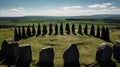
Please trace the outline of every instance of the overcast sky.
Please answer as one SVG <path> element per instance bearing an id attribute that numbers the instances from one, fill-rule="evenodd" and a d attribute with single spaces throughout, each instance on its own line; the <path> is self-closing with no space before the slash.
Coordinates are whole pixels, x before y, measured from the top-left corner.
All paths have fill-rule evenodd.
<path id="1" fill-rule="evenodd" d="M 1 18 L 3 16 L 24 16 L 28 15 L 47 16 L 78 16 L 87 15 L 102 14 L 120 14 L 120 0 L 0 0 L 0 14 Z"/>

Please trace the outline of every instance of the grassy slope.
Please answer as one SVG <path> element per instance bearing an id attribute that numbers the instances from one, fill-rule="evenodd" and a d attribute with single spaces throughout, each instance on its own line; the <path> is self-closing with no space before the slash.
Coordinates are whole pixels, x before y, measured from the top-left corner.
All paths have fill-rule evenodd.
<path id="1" fill-rule="evenodd" d="M 45 35 L 44 37 L 40 36 L 37 37 L 35 36 L 32 37 L 24 40 L 24 39 L 19 41 L 20 44 L 30 44 L 32 47 L 33 60 L 31 64 L 32 67 L 34 67 L 34 66 L 39 60 L 39 53 L 41 50 L 43 48 L 47 46 L 49 46 L 49 44 L 53 44 L 53 46 L 55 54 L 55 60 L 54 58 L 55 67 L 57 67 L 57 65 L 60 65 L 62 67 L 63 63 L 63 56 L 62 58 L 64 51 L 71 45 L 69 44 L 82 42 L 82 44 L 79 44 L 77 45 L 79 49 L 80 55 L 80 59 L 78 60 L 82 63 L 80 64 L 87 64 L 96 63 L 95 61 L 95 57 L 96 51 L 100 44 L 104 42 L 109 44 L 112 48 L 113 44 L 102 40 L 101 39 L 90 36 L 84 35 L 78 35 L 80 34 L 74 35 L 72 34 L 68 35 L 64 33 L 64 34 L 62 37 L 59 33 L 56 37 L 53 33 L 51 36 Z M 114 41 L 119 39 L 120 41 L 120 29 L 113 29 L 111 28 L 115 26 L 116 25 L 112 25 L 107 23 L 100 23 L 101 21 L 100 22 L 98 21 L 95 21 L 99 23 L 95 23 L 95 25 L 100 24 L 101 26 L 104 25 L 110 27 L 111 40 L 114 42 Z M 13 37 L 13 28 L 8 28 L 6 29 L 0 29 L 0 43 L 5 39 L 11 37 Z M 78 24 L 76 21 L 76 33 L 77 31 Z M 84 22 L 81 22 L 82 24 L 83 29 L 85 24 L 84 23 Z M 34 24 L 31 22 L 29 23 L 25 23 L 26 25 L 28 24 L 32 24 L 30 25 Z M 91 24 L 91 22 L 87 21 L 87 23 Z M 41 24 L 42 26 L 44 22 L 42 22 Z M 71 25 L 74 22 L 70 22 Z M 21 25 L 24 25 L 24 23 L 21 23 Z M 46 24 L 50 24 L 48 23 L 46 22 Z M 36 25 L 39 23 L 35 23 Z M 120 66 L 119 64 L 116 65 Z M 117 23 L 116 27 L 118 25 Z M 0 66 L 1 67 L 1 64 Z"/>

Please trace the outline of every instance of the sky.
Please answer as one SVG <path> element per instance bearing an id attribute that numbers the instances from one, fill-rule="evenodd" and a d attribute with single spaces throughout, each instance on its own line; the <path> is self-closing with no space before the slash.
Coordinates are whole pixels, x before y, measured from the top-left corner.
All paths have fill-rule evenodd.
<path id="1" fill-rule="evenodd" d="M 88 15 L 103 14 L 120 14 L 120 0 L 0 0 L 0 17 L 13 16 L 79 16 Z"/>

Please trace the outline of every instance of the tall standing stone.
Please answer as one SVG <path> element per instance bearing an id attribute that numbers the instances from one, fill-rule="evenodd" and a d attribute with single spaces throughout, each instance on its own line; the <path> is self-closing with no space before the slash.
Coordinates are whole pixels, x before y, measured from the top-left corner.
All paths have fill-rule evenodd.
<path id="1" fill-rule="evenodd" d="M 38 26 L 37 33 L 36 37 L 37 36 L 41 35 L 41 27 L 39 22 Z"/>
<path id="2" fill-rule="evenodd" d="M 67 34 L 69 35 L 70 33 L 70 28 L 68 23 L 67 22 L 66 27 L 65 29 Z"/>
<path id="3" fill-rule="evenodd" d="M 80 23 L 78 29 L 78 34 L 82 34 L 82 27 Z"/>
<path id="4" fill-rule="evenodd" d="M 55 35 L 59 34 L 58 33 L 58 26 L 59 25 L 55 24 Z"/>
<path id="5" fill-rule="evenodd" d="M 22 37 L 22 36 L 21 33 L 22 35 L 21 31 L 21 27 L 19 25 L 18 30 L 18 39 L 19 41 Z"/>
<path id="6" fill-rule="evenodd" d="M 64 63 L 64 67 L 80 67 L 79 58 L 79 52 L 77 47 L 76 44 L 72 44 L 64 53 L 63 55 Z"/>
<path id="7" fill-rule="evenodd" d="M 30 37 L 31 36 L 31 32 L 30 25 L 28 25 L 27 30 L 27 37 Z"/>
<path id="8" fill-rule="evenodd" d="M 75 24 L 73 22 L 72 27 L 72 33 L 75 34 Z"/>
<path id="9" fill-rule="evenodd" d="M 105 39 L 106 32 L 104 31 L 106 31 L 104 25 L 102 28 L 101 37 L 104 41 Z"/>
<path id="10" fill-rule="evenodd" d="M 60 26 L 60 34 L 63 35 L 63 23 L 61 23 Z"/>
<path id="11" fill-rule="evenodd" d="M 14 41 L 18 41 L 18 33 L 17 28 L 15 28 L 14 33 Z"/>
<path id="12" fill-rule="evenodd" d="M 105 38 L 106 41 L 110 41 L 110 36 L 108 27 L 106 27 Z"/>
<path id="13" fill-rule="evenodd" d="M 53 32 L 52 23 L 50 23 L 49 26 L 49 34 L 50 36 Z"/>
<path id="14" fill-rule="evenodd" d="M 120 40 L 118 40 L 114 43 L 113 50 L 113 56 L 120 64 Z"/>
<path id="15" fill-rule="evenodd" d="M 35 35 L 36 33 L 35 27 L 33 23 L 32 30 L 32 35 Z"/>
<path id="16" fill-rule="evenodd" d="M 88 32 L 88 27 L 86 23 L 84 30 L 84 34 L 86 34 L 87 36 Z"/>
<path id="17" fill-rule="evenodd" d="M 96 37 L 98 37 L 99 39 L 100 35 L 100 28 L 98 24 L 97 29 Z"/>
<path id="18" fill-rule="evenodd" d="M 95 35 L 95 31 L 94 24 L 92 24 L 90 32 L 90 35 L 94 36 Z"/>
<path id="19" fill-rule="evenodd" d="M 41 67 L 54 67 L 54 51 L 52 47 L 46 47 L 48 48 L 43 48 L 40 53 L 39 57 L 39 61 L 38 66 Z"/>
<path id="20" fill-rule="evenodd" d="M 25 38 L 26 37 L 25 28 L 26 27 L 22 26 L 22 38 Z"/>
<path id="21" fill-rule="evenodd" d="M 47 26 L 45 24 L 43 25 L 42 36 L 43 36 L 47 34 Z"/>
<path id="22" fill-rule="evenodd" d="M 31 46 L 29 45 L 20 45 L 19 48 L 18 61 L 17 59 L 16 67 L 30 67 L 30 64 L 32 60 L 32 53 Z"/>

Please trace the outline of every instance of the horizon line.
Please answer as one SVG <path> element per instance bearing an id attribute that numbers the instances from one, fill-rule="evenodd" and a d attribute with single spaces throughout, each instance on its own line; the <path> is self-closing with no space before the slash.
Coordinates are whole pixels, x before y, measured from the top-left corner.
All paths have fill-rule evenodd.
<path id="1" fill-rule="evenodd" d="M 33 16 L 45 16 L 58 17 L 65 17 L 78 16 L 87 16 L 100 15 L 120 15 L 120 14 L 94 14 L 90 15 L 70 15 L 72 16 L 68 15 L 64 16 L 65 15 L 61 16 L 63 15 L 59 16 L 51 15 L 29 15 L 17 16 L 0 16 L 1 17 L 20 17 Z"/>

